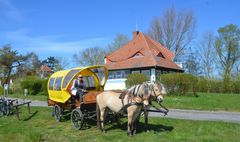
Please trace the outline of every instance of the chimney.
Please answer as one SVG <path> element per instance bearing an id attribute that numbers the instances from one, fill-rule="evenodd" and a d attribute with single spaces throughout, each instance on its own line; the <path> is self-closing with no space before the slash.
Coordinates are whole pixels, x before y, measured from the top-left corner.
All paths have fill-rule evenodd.
<path id="1" fill-rule="evenodd" d="M 134 31 L 133 34 L 133 40 L 139 33 L 139 31 Z"/>

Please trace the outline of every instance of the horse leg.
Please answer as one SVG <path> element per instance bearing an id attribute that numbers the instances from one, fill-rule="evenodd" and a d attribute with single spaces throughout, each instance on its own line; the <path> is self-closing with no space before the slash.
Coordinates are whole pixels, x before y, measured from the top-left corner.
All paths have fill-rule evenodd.
<path id="1" fill-rule="evenodd" d="M 140 118 L 141 114 L 142 113 L 139 113 L 136 119 L 133 124 L 133 135 L 135 135 L 137 131 L 138 130 L 136 130 L 139 123 Z"/>
<path id="2" fill-rule="evenodd" d="M 149 131 L 148 128 L 148 116 L 149 112 L 144 109 L 144 119 L 145 125 L 144 123 L 145 129 L 145 131 L 148 132 Z"/>
<path id="3" fill-rule="evenodd" d="M 102 132 L 106 133 L 104 132 L 106 132 L 104 124 L 105 119 L 104 121 L 105 117 L 105 109 L 106 111 L 105 107 L 101 112 L 100 117 L 101 124 Z"/>
<path id="4" fill-rule="evenodd" d="M 130 113 L 128 110 L 128 126 L 127 135 L 129 136 L 133 136 L 133 121 L 132 123 L 133 117 L 133 112 L 131 111 Z"/>

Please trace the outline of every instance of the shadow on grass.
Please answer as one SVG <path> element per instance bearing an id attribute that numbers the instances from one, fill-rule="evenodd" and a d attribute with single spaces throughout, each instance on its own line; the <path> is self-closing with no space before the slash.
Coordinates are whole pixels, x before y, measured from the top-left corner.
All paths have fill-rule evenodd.
<path id="1" fill-rule="evenodd" d="M 31 115 L 27 118 L 23 119 L 23 121 L 27 121 L 31 119 L 33 117 L 39 112 L 37 111 L 33 112 L 35 113 L 31 113 Z"/>
<path id="2" fill-rule="evenodd" d="M 160 132 L 164 132 L 168 131 L 169 132 L 173 130 L 174 128 L 173 126 L 169 126 L 160 124 L 148 124 L 148 129 L 149 131 Z M 116 125 L 113 125 L 106 129 L 107 131 L 115 129 L 120 129 L 124 131 L 127 131 L 127 122 L 124 123 L 120 125 L 121 126 L 114 124 Z M 139 133 L 146 132 L 145 127 L 143 122 L 139 122 L 137 125 L 137 133 Z"/>

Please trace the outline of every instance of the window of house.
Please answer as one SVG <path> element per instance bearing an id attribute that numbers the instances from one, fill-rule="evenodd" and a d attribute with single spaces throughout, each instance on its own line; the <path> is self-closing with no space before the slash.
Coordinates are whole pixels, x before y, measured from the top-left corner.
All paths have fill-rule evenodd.
<path id="1" fill-rule="evenodd" d="M 124 73 L 124 78 L 128 78 L 126 77 L 131 73 L 130 70 L 125 70 Z"/>
<path id="2" fill-rule="evenodd" d="M 117 71 L 116 74 L 115 74 L 117 79 L 123 78 L 123 76 L 122 71 Z"/>
<path id="3" fill-rule="evenodd" d="M 136 53 L 134 57 L 139 57 L 143 55 L 140 53 Z"/>
<path id="4" fill-rule="evenodd" d="M 150 70 L 141 70 L 141 74 L 143 74 L 150 78 Z"/>
<path id="5" fill-rule="evenodd" d="M 140 74 L 140 71 L 138 70 L 134 70 L 136 71 L 132 71 L 132 74 Z"/>
<path id="6" fill-rule="evenodd" d="M 109 79 L 114 79 L 114 72 L 109 72 L 108 80 Z"/>

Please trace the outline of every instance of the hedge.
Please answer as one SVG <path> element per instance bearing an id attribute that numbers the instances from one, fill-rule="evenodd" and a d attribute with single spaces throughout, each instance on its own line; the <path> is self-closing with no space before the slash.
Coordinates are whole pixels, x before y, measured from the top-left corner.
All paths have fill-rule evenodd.
<path id="1" fill-rule="evenodd" d="M 218 79 L 208 79 L 201 77 L 197 77 L 189 74 L 181 73 L 173 73 L 169 74 L 165 74 L 161 75 L 160 80 L 164 85 L 166 89 L 167 93 L 171 94 L 184 95 L 188 93 L 196 95 L 196 92 L 218 93 L 240 93 L 240 79 L 233 80 L 226 82 L 223 81 Z"/>
<path id="2" fill-rule="evenodd" d="M 149 80 L 147 76 L 143 74 L 129 74 L 126 81 L 125 82 L 127 88 L 129 88 L 134 85 L 141 84 L 144 82 L 145 82 Z"/>

